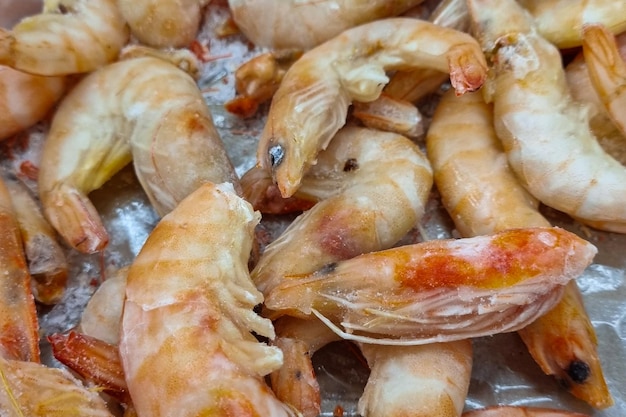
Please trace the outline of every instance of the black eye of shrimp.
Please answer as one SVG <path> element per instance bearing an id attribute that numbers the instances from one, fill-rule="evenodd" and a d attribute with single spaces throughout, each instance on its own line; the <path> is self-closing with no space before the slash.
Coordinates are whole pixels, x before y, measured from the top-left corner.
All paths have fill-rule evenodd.
<path id="1" fill-rule="evenodd" d="M 350 172 L 355 170 L 359 168 L 359 165 L 357 159 L 354 158 L 350 158 L 345 162 L 343 170 L 345 172 Z"/>
<path id="2" fill-rule="evenodd" d="M 270 160 L 270 163 L 272 167 L 276 167 L 280 165 L 282 163 L 284 156 L 284 150 L 282 146 L 280 145 L 275 145 L 275 146 L 270 147 L 268 152 Z"/>
<path id="3" fill-rule="evenodd" d="M 567 373 L 574 382 L 580 384 L 584 383 L 589 377 L 591 372 L 590 368 L 588 364 L 582 361 L 578 360 L 573 360 L 570 364 L 567 370 Z"/>

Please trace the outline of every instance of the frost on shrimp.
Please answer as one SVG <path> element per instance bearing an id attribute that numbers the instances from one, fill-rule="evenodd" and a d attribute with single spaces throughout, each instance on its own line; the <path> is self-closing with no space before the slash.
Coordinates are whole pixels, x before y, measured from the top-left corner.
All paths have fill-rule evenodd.
<path id="1" fill-rule="evenodd" d="M 453 240 L 435 240 L 361 255 L 351 259 L 330 264 L 313 273 L 287 276 L 284 281 L 266 296 L 266 307 L 289 314 L 313 314 L 323 319 L 345 338 L 388 344 L 420 344 L 461 339 L 518 330 L 545 313 L 559 301 L 566 283 L 580 275 L 591 262 L 597 250 L 594 246 L 573 234 L 558 228 L 509 229 L 493 235 Z M 347 329 L 342 332 L 337 323 Z"/>
<path id="2" fill-rule="evenodd" d="M 123 17 L 130 27 L 131 33 L 143 44 L 158 48 L 165 48 L 172 47 L 177 48 L 189 46 L 196 37 L 202 16 L 202 10 L 211 0 L 118 0 L 117 4 Z"/>
<path id="3" fill-rule="evenodd" d="M 50 77 L 34 75 L 15 70 L 6 66 L 0 65 L 0 140 L 5 139 L 30 127 L 45 117 L 65 91 L 66 81 L 64 77 Z"/>
<path id="4" fill-rule="evenodd" d="M 363 23 L 398 15 L 423 2 L 423 0 L 405 0 L 389 2 L 385 0 L 377 0 L 364 2 L 351 0 L 291 0 L 287 1 L 275 0 L 229 0 L 230 10 L 237 25 L 250 41 L 257 45 L 274 49 L 295 49 L 308 50 L 330 39 L 345 30 Z"/>
<path id="5" fill-rule="evenodd" d="M 537 34 L 527 13 L 514 1 L 497 1 L 473 0 L 469 2 L 475 33 L 492 59 L 493 78 L 486 87 L 487 99 L 494 103 L 494 121 L 497 135 L 503 143 L 509 163 L 524 187 L 540 201 L 593 227 L 616 232 L 626 232 L 626 207 L 621 196 L 626 193 L 626 169 L 603 150 L 589 129 L 588 112 L 572 99 L 566 83 L 560 54 L 557 48 Z"/>
<path id="6" fill-rule="evenodd" d="M 258 316 L 252 309 L 264 299 L 250 280 L 247 263 L 253 240 L 254 228 L 260 217 L 247 202 L 237 196 L 231 185 L 206 183 L 185 199 L 156 226 L 133 263 L 128 275 L 121 333 L 120 354 L 130 393 L 138 415 L 163 416 L 233 415 L 252 416 L 294 416 L 294 412 L 276 399 L 262 377 L 282 365 L 282 354 L 279 349 L 258 342 L 251 332 L 263 337 L 274 338 L 274 330 L 270 320 Z"/>
<path id="7" fill-rule="evenodd" d="M 484 56 L 475 39 L 465 33 L 440 27 L 428 22 L 407 18 L 391 18 L 366 24 L 353 28 L 307 52 L 287 71 L 279 88 L 274 96 L 260 141 L 257 154 L 257 164 L 270 172 L 283 197 L 290 197 L 298 188 L 303 176 L 316 161 L 319 151 L 326 148 L 334 134 L 345 124 L 348 107 L 353 100 L 366 102 L 375 100 L 380 94 L 383 86 L 389 81 L 384 71 L 391 70 L 421 68 L 430 68 L 450 73 L 452 85 L 459 94 L 477 89 L 482 85 L 486 75 L 486 65 Z"/>
<path id="8" fill-rule="evenodd" d="M 66 97 L 55 114 L 42 153 L 39 180 L 39 194 L 46 216 L 53 226 L 70 245 L 83 252 L 94 252 L 102 249 L 108 243 L 108 236 L 94 207 L 87 197 L 88 193 L 98 188 L 132 160 L 138 178 L 151 203 L 161 216 L 168 212 L 181 200 L 206 181 L 231 182 L 238 188 L 238 179 L 227 155 L 208 108 L 193 78 L 178 67 L 197 70 L 195 59 L 186 51 L 163 54 L 149 50 L 130 50 L 131 58 L 110 65 L 85 77 Z"/>
<path id="9" fill-rule="evenodd" d="M 45 0 L 43 12 L 23 19 L 9 31 L 0 28 L 0 63 L 25 72 L 51 76 L 90 72 L 117 59 L 119 52 L 128 40 L 129 30 L 117 7 L 116 0 Z"/>

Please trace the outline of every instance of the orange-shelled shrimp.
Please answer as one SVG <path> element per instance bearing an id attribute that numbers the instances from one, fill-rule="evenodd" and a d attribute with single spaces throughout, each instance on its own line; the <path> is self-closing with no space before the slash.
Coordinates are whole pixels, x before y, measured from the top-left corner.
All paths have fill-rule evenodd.
<path id="1" fill-rule="evenodd" d="M 538 202 L 519 183 L 507 163 L 504 151 L 496 136 L 493 125 L 492 107 L 486 104 L 480 94 L 475 93 L 457 97 L 449 92 L 442 97 L 434 116 L 426 139 L 428 154 L 433 167 L 435 181 L 440 192 L 443 205 L 449 213 L 461 235 L 467 237 L 492 233 L 516 227 L 543 227 L 551 225 L 538 211 Z M 576 283 L 572 280 L 566 287 L 563 297 L 554 308 L 524 328 L 519 330 L 519 334 L 536 362 L 546 374 L 555 376 L 572 394 L 598 408 L 605 408 L 613 402 L 604 378 L 602 367 L 598 356 L 596 335 L 586 311 Z"/>
<path id="2" fill-rule="evenodd" d="M 121 49 L 127 43 L 129 36 L 128 27 L 117 6 L 117 0 L 45 0 L 42 13 L 24 18 L 10 30 L 0 29 L 0 63 L 25 72 L 42 75 L 54 76 L 89 72 L 116 60 Z"/>
<path id="3" fill-rule="evenodd" d="M 459 31 L 441 27 L 429 22 L 408 18 L 389 18 L 362 25 L 349 30 L 307 52 L 289 68 L 273 98 L 269 111 L 267 122 L 261 135 L 257 153 L 257 164 L 270 172 L 283 197 L 289 197 L 297 191 L 303 176 L 316 162 L 318 153 L 327 147 L 335 133 L 345 124 L 349 106 L 352 101 L 368 102 L 377 99 L 384 85 L 389 81 L 385 71 L 401 69 L 430 68 L 450 74 L 452 85 L 459 94 L 480 88 L 486 78 L 486 63 L 482 51 L 474 38 Z"/>
<path id="4" fill-rule="evenodd" d="M 561 298 L 565 285 L 582 274 L 597 252 L 596 247 L 565 229 L 546 227 L 507 230 L 496 234 L 469 238 L 435 240 L 369 253 L 326 265 L 313 273 L 288 276 L 266 296 L 265 303 L 268 309 L 292 315 L 316 315 L 345 338 L 369 343 L 392 344 L 420 344 L 456 340 L 519 330 L 550 310 Z"/>
<path id="5" fill-rule="evenodd" d="M 130 57 L 105 67 L 83 78 L 65 98 L 54 115 L 42 152 L 38 182 L 40 199 L 46 216 L 52 225 L 70 246 L 87 253 L 103 250 L 108 241 L 108 234 L 87 194 L 101 186 L 132 160 L 138 178 L 151 203 L 159 215 L 167 213 L 182 199 L 206 181 L 231 182 L 238 188 L 238 179 L 201 93 L 194 80 L 182 67 L 192 73 L 197 67 L 197 61 L 190 52 L 182 50 L 166 54 L 151 50 L 134 48 L 128 51 Z"/>
<path id="6" fill-rule="evenodd" d="M 245 200 L 238 197 L 231 185 L 206 183 L 191 194 L 158 223 L 132 264 L 128 274 L 120 344 L 120 355 L 132 401 L 139 417 L 218 415 L 259 416 L 297 416 L 296 412 L 277 400 L 262 378 L 282 365 L 282 352 L 278 348 L 259 342 L 251 332 L 270 339 L 274 339 L 274 329 L 270 320 L 261 317 L 252 309 L 264 299 L 249 278 L 248 263 L 255 227 L 260 217 Z"/>

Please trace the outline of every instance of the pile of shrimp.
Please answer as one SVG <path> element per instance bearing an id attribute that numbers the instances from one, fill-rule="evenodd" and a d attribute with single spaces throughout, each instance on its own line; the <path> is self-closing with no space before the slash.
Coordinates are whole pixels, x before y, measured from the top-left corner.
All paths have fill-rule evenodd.
<path id="1" fill-rule="evenodd" d="M 614 0 L 407 0 L 394 2 L 241 0 L 46 0 L 26 17 L 0 20 L 0 91 L 0 141 L 4 142 L 0 175 L 0 414 L 10 416 L 255 416 L 316 417 L 322 413 L 322 392 L 312 360 L 316 352 L 340 341 L 353 347 L 369 371 L 356 411 L 361 417 L 398 416 L 486 417 L 490 416 L 579 417 L 614 406 L 611 382 L 605 379 L 596 333 L 577 283 L 599 251 L 587 238 L 554 225 L 542 214 L 541 205 L 557 210 L 582 226 L 618 234 L 626 233 L 624 142 L 626 135 L 626 3 Z M 129 166 L 156 220 L 129 262 L 109 269 L 72 327 L 40 336 L 41 311 L 67 302 L 67 289 L 75 271 L 107 253 L 113 235 L 92 195 Z M 508 404 L 478 407 L 467 401 L 474 365 L 473 339 L 516 331 L 536 365 L 584 405 L 575 410 Z M 231 100 L 221 104 L 235 118 L 256 120 L 254 163 L 238 173 L 206 98 L 213 90 L 200 87 L 213 61 L 210 41 L 229 42 L 244 42 L 252 59 L 227 72 Z M 431 203 L 440 204 L 455 232 L 446 238 L 431 238 L 424 228 Z M 34 157 L 16 167 L 12 158 L 34 131 L 44 136 Z M 42 346 L 48 346 L 58 363 L 42 359 Z M 268 232 L 275 219 L 284 227 Z"/>

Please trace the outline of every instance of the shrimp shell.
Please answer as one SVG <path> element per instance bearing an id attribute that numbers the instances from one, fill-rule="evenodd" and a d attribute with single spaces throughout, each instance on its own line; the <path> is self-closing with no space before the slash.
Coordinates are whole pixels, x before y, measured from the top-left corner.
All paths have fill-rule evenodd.
<path id="1" fill-rule="evenodd" d="M 170 56 L 171 62 L 151 56 L 140 56 L 114 63 L 87 76 L 65 97 L 54 117 L 42 151 L 39 181 L 39 193 L 46 217 L 68 244 L 80 251 L 89 253 L 102 250 L 109 240 L 96 210 L 86 195 L 101 186 L 132 159 L 137 176 L 152 205 L 161 216 L 170 211 L 182 199 L 206 181 L 231 182 L 239 189 L 238 179 L 213 122 L 210 112 L 194 80 L 173 63 L 192 69 L 196 67 L 190 54 L 180 50 L 178 55 Z"/>
<path id="2" fill-rule="evenodd" d="M 44 0 L 44 12 L 23 19 L 9 31 L 0 28 L 0 63 L 28 73 L 51 76 L 55 76 L 89 72 L 115 60 L 118 54 L 129 38 L 129 30 L 117 6 L 117 0 Z"/>
<path id="3" fill-rule="evenodd" d="M 5 139 L 30 127 L 45 117 L 65 91 L 66 81 L 64 77 L 50 77 L 34 75 L 15 70 L 6 66 L 0 65 L 0 140 Z"/>
<path id="4" fill-rule="evenodd" d="M 270 320 L 259 317 L 252 309 L 264 299 L 250 280 L 247 263 L 252 244 L 254 229 L 260 217 L 245 200 L 237 197 L 231 184 L 217 185 L 206 183 L 180 202 L 176 208 L 162 219 L 150 235 L 131 267 L 128 276 L 121 331 L 120 354 L 132 400 L 139 416 L 179 416 L 218 415 L 263 416 L 295 416 L 294 412 L 275 398 L 261 378 L 282 365 L 282 355 L 279 349 L 258 342 L 251 331 L 263 337 L 274 338 L 274 330 Z"/>
<path id="5" fill-rule="evenodd" d="M 390 18 L 366 24 L 353 28 L 307 52 L 289 68 L 272 100 L 267 121 L 260 139 L 257 155 L 257 164 L 270 172 L 284 198 L 293 195 L 299 186 L 303 176 L 316 161 L 319 151 L 325 149 L 336 132 L 345 124 L 348 107 L 353 100 L 366 102 L 375 100 L 380 95 L 382 88 L 389 80 L 384 71 L 398 69 L 430 68 L 450 73 L 452 85 L 459 94 L 477 89 L 482 85 L 486 75 L 486 61 L 475 39 L 464 33 L 412 18 Z"/>
<path id="6" fill-rule="evenodd" d="M 622 233 L 626 233 L 626 209 L 622 197 L 626 192 L 626 169 L 603 150 L 590 130 L 588 112 L 573 100 L 568 90 L 559 50 L 536 33 L 531 19 L 515 1 L 490 2 L 482 0 L 471 0 L 469 4 L 475 31 L 486 51 L 492 55 L 493 76 L 486 88 L 487 101 L 493 101 L 496 133 L 502 142 L 510 165 L 525 188 L 543 203 L 568 214 L 580 221 L 595 228 Z"/>
<path id="7" fill-rule="evenodd" d="M 462 417 L 589 417 L 588 415 L 579 413 L 571 412 L 564 410 L 560 410 L 547 408 L 533 407 L 503 406 L 495 406 L 486 408 L 469 411 L 462 414 Z"/>
<path id="8" fill-rule="evenodd" d="M 284 281 L 266 296 L 265 303 L 268 309 L 305 315 L 314 314 L 346 338 L 372 343 L 387 344 L 421 344 L 456 340 L 518 330 L 545 313 L 559 301 L 566 283 L 580 275 L 591 262 L 597 250 L 592 244 L 560 228 L 509 229 L 493 235 L 459 239 L 436 240 L 370 253 L 327 265 L 313 273 L 287 276 Z M 335 323 L 340 323 L 347 331 L 342 331 Z"/>
<path id="9" fill-rule="evenodd" d="M 38 322 L 34 299 L 31 289 L 31 277 L 27 267 L 22 241 L 11 198 L 9 192 L 2 179 L 0 179 L 0 271 L 2 271 L 2 279 L 0 283 L 0 357 L 25 361 L 39 362 L 40 358 L 38 327 Z"/>
<path id="10" fill-rule="evenodd" d="M 308 50 L 330 39 L 351 27 L 379 19 L 398 15 L 423 2 L 423 0 L 403 0 L 390 2 L 385 0 L 326 0 L 322 1 L 316 0 L 229 0 L 229 5 L 234 20 L 239 28 L 254 45 L 276 49 L 295 49 Z"/>

